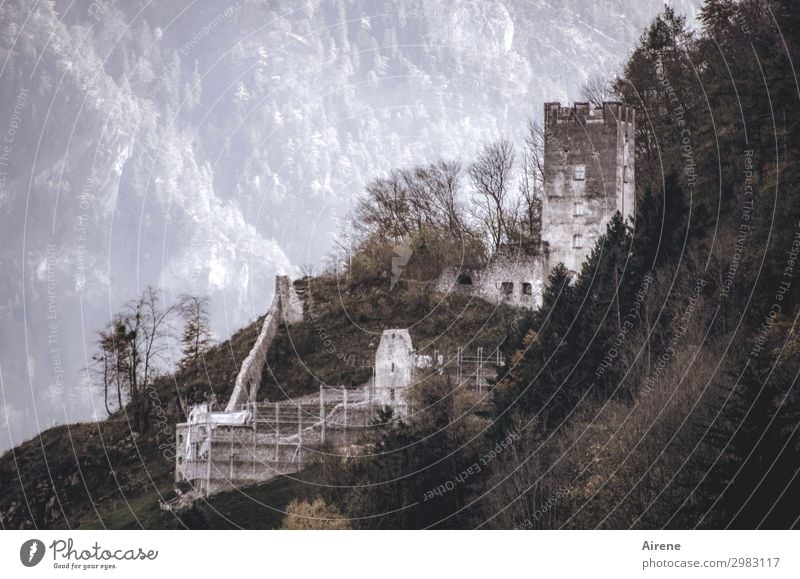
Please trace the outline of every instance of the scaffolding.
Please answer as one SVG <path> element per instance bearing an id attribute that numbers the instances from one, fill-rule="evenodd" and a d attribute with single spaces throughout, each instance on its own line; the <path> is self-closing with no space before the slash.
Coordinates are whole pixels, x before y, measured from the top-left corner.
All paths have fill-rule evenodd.
<path id="1" fill-rule="evenodd" d="M 280 474 L 287 474 L 301 470 L 312 457 L 320 453 L 323 446 L 329 443 L 349 455 L 353 443 L 358 441 L 358 432 L 370 427 L 373 410 L 373 387 L 371 383 L 357 389 L 351 389 L 320 385 L 318 394 L 277 402 L 249 402 L 242 413 L 248 417 L 247 421 L 233 424 L 224 422 L 214 423 L 215 416 L 210 412 L 194 414 L 194 420 L 178 426 L 179 439 L 183 445 L 181 458 L 177 461 L 178 480 L 193 481 L 201 494 L 207 496 L 222 489 L 249 483 L 264 482 Z"/>
<path id="2" fill-rule="evenodd" d="M 364 430 L 374 426 L 373 418 L 379 402 L 375 396 L 375 378 L 360 388 L 344 388 L 321 384 L 316 394 L 280 401 L 248 402 L 240 413 L 215 413 L 195 410 L 187 423 L 178 425 L 178 436 L 181 447 L 176 466 L 176 479 L 190 481 L 201 496 L 244 485 L 261 483 L 280 475 L 299 472 L 328 446 L 347 456 L 358 453 L 358 443 Z M 488 404 L 491 388 L 490 381 L 504 361 L 498 348 L 486 353 L 482 346 L 470 351 L 460 346 L 448 354 L 433 349 L 430 354 L 415 352 L 416 382 L 424 383 L 427 371 L 432 375 L 444 372 L 455 374 L 457 387 L 478 395 L 478 405 Z"/>
<path id="3" fill-rule="evenodd" d="M 498 368 L 503 367 L 505 360 L 498 346 L 486 355 L 484 347 L 476 347 L 471 354 L 462 346 L 458 346 L 453 353 L 443 353 L 437 349 L 431 350 L 432 354 L 425 354 L 423 350 L 415 351 L 416 359 L 435 360 L 434 370 L 447 372 L 455 375 L 455 381 L 458 387 L 464 390 L 473 392 L 483 399 L 491 390 L 490 380 L 496 376 Z M 427 364 L 422 366 L 428 368 Z"/>

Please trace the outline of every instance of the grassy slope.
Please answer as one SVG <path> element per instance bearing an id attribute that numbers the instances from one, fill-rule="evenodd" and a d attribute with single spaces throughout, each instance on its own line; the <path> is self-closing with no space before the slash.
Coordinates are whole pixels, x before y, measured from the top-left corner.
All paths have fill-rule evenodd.
<path id="1" fill-rule="evenodd" d="M 143 527 L 147 529 L 274 529 L 280 527 L 284 516 L 285 508 L 292 499 L 312 496 L 317 487 L 312 482 L 318 475 L 318 469 L 313 467 L 302 472 L 290 476 L 282 476 L 261 485 L 218 494 L 206 500 L 198 501 L 192 508 L 177 515 L 170 512 L 161 511 L 158 504 L 158 496 L 155 492 L 142 495 L 128 507 L 120 508 L 103 514 L 102 520 L 86 525 L 85 528 L 96 528 L 135 529 Z M 171 488 L 168 496 L 173 496 Z"/>
<path id="2" fill-rule="evenodd" d="M 308 305 L 306 320 L 277 335 L 268 359 L 280 361 L 269 365 L 269 371 L 264 373 L 259 396 L 271 400 L 311 393 L 318 388 L 319 382 L 339 386 L 354 386 L 362 384 L 372 376 L 371 368 L 382 330 L 390 328 L 409 328 L 414 347 L 430 354 L 434 349 L 453 353 L 458 346 L 465 346 L 465 352 L 473 353 L 481 345 L 485 352 L 493 351 L 505 337 L 507 329 L 518 312 L 507 307 L 491 305 L 482 300 L 459 294 L 442 295 L 430 291 L 425 284 L 402 280 L 390 292 L 388 282 L 381 281 L 349 287 L 341 280 L 329 276 L 298 281 L 295 286 L 305 288 Z"/>
<path id="3" fill-rule="evenodd" d="M 123 412 L 101 422 L 54 427 L 0 457 L 0 522 L 3 528 L 61 528 L 70 527 L 147 528 L 222 527 L 275 528 L 283 515 L 278 511 L 294 496 L 303 496 L 311 486 L 284 477 L 244 492 L 225 493 L 187 513 L 185 521 L 158 509 L 158 499 L 172 497 L 173 460 L 165 457 L 158 445 L 167 442 L 180 415 L 176 396 L 178 389 L 190 402 L 202 400 L 207 392 L 215 392 L 222 403 L 229 397 L 240 365 L 254 343 L 261 320 L 237 332 L 231 339 L 216 346 L 192 366 L 159 380 L 156 387 L 169 422 L 161 428 L 155 422 L 144 435 L 133 438 Z M 470 348 L 482 345 L 488 352 L 502 339 L 515 313 L 465 296 L 442 296 L 431 293 L 423 285 L 402 281 L 391 293 L 383 283 L 341 289 L 335 278 L 323 277 L 298 281 L 312 297 L 306 310 L 315 316 L 289 328 L 282 328 L 269 354 L 269 372 L 264 373 L 261 396 L 273 399 L 315 391 L 320 380 L 330 384 L 360 384 L 371 376 L 370 368 L 382 329 L 409 326 L 416 348 L 429 345 L 446 351 L 462 343 L 467 335 L 475 340 Z M 326 347 L 323 329 L 331 341 Z"/>

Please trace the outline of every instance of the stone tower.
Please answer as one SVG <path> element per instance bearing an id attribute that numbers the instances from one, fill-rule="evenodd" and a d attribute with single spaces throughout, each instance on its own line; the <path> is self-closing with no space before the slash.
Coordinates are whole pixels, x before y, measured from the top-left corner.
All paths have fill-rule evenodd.
<path id="1" fill-rule="evenodd" d="M 632 107 L 615 102 L 606 102 L 599 108 L 593 108 L 587 103 L 575 103 L 574 108 L 562 107 L 559 102 L 545 103 L 544 118 L 544 193 L 542 212 L 542 238 L 549 271 L 562 261 L 569 271 L 579 272 L 582 263 L 589 254 L 615 212 L 619 210 L 625 220 L 635 214 L 635 182 L 634 151 L 635 111 Z"/>
<path id="2" fill-rule="evenodd" d="M 405 414 L 406 402 L 404 397 L 405 389 L 412 384 L 414 364 L 414 353 L 410 335 L 408 329 L 390 329 L 383 331 L 376 354 L 375 367 L 375 402 L 398 409 L 401 414 Z"/>

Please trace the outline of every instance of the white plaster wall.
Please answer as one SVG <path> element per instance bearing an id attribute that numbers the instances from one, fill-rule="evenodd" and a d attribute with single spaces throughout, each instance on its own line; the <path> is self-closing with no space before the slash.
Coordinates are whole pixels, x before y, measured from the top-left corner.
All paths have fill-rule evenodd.
<path id="1" fill-rule="evenodd" d="M 375 403 L 379 405 L 386 405 L 400 407 L 404 406 L 404 390 L 412 384 L 414 363 L 412 342 L 408 329 L 390 329 L 383 332 L 376 354 L 375 367 Z"/>

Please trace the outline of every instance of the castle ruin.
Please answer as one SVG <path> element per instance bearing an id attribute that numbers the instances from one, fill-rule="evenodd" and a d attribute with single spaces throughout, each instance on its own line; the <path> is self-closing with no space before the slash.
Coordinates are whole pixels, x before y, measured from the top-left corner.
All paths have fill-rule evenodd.
<path id="1" fill-rule="evenodd" d="M 425 355 L 415 352 L 408 329 L 389 329 L 383 331 L 376 353 L 373 379 L 359 388 L 334 387 L 320 384 L 319 393 L 276 402 L 257 402 L 256 397 L 259 382 L 255 368 L 263 368 L 269 348 L 276 331 L 273 320 L 287 320 L 283 303 L 291 290 L 287 278 L 278 277 L 277 283 L 280 288 L 264 321 L 258 338 L 237 377 L 234 393 L 224 411 L 214 411 L 209 403 L 198 404 L 191 411 L 187 421 L 176 426 L 177 449 L 175 467 L 175 481 L 178 487 L 187 482 L 191 490 L 162 506 L 166 509 L 180 509 L 199 497 L 254 484 L 266 482 L 278 476 L 299 472 L 326 452 L 350 457 L 364 451 L 359 445 L 360 433 L 375 426 L 373 419 L 378 409 L 393 409 L 393 419 L 407 419 L 411 413 L 409 393 L 415 379 L 424 380 L 424 372 L 437 372 L 446 365 L 456 369 L 460 387 L 477 389 L 479 395 L 487 386 L 487 368 L 492 362 L 501 363 L 499 352 L 494 353 L 496 359 L 484 358 L 480 348 L 477 356 L 465 356 L 462 351 L 449 358 L 439 354 Z"/>
<path id="2" fill-rule="evenodd" d="M 437 290 L 444 292 L 453 291 L 475 295 L 494 303 L 506 303 L 514 307 L 535 308 L 539 306 L 549 273 L 560 262 L 575 275 L 614 215 L 618 210 L 625 220 L 635 215 L 635 108 L 616 102 L 607 102 L 596 108 L 585 102 L 575 103 L 573 107 L 562 107 L 558 101 L 544 104 L 544 128 L 543 191 L 541 221 L 541 241 L 505 245 L 498 250 L 486 267 L 481 270 L 452 269 L 444 272 L 437 283 Z"/>
<path id="3" fill-rule="evenodd" d="M 408 329 L 386 329 L 377 348 L 373 380 L 359 388 L 342 388 L 320 385 L 319 394 L 277 402 L 257 402 L 257 394 L 268 351 L 281 325 L 297 323 L 303 319 L 303 297 L 286 276 L 277 276 L 274 297 L 253 347 L 242 365 L 225 412 L 216 412 L 207 404 L 193 408 L 186 423 L 177 425 L 176 483 L 188 482 L 193 490 L 176 500 L 178 504 L 242 485 L 265 482 L 277 476 L 301 471 L 321 448 L 352 455 L 358 429 L 369 428 L 376 408 L 389 406 L 402 418 L 410 413 L 407 391 L 420 369 L 453 367 L 460 388 L 470 376 L 480 399 L 486 384 L 485 364 L 494 357 L 498 367 L 502 362 L 499 350 L 485 357 L 480 347 L 475 356 L 465 356 L 461 347 L 454 356 L 422 356 L 414 351 Z M 436 289 L 443 292 L 456 291 L 475 295 L 490 302 L 531 309 L 539 306 L 548 274 L 559 262 L 576 274 L 617 210 L 627 219 L 635 214 L 634 151 L 635 109 L 613 101 L 594 109 L 587 103 L 576 103 L 571 109 L 556 102 L 544 104 L 544 186 L 541 220 L 541 241 L 503 246 L 482 270 L 448 270 L 439 278 Z"/>

